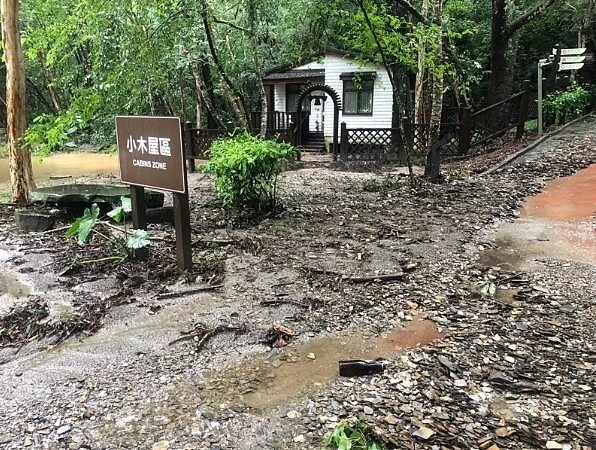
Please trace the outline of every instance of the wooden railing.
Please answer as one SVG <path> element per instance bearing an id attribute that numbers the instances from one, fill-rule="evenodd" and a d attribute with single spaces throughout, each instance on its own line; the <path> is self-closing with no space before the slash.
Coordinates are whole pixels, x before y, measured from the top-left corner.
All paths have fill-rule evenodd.
<path id="1" fill-rule="evenodd" d="M 473 113 L 469 108 L 445 108 L 437 142 L 433 146 L 440 159 L 466 155 L 471 148 L 503 134 L 515 126 L 517 138 L 521 137 L 526 120 L 532 115 L 531 104 L 532 93 L 526 80 L 523 90 L 497 103 Z M 398 161 L 405 165 L 405 151 L 404 144 L 408 144 L 411 157 L 416 162 L 424 161 L 432 143 L 427 142 L 429 124 L 416 124 L 404 118 L 402 125 L 405 141 L 399 128 L 360 128 L 348 129 L 345 123 L 341 123 L 340 148 L 338 157 L 344 161 L 369 161 L 392 162 Z M 267 138 L 300 145 L 302 138 L 297 132 L 297 113 L 270 111 L 267 115 Z M 189 134 L 191 154 L 186 157 L 194 163 L 194 159 L 204 157 L 212 142 L 228 134 L 227 130 L 190 129 Z M 252 132 L 260 131 L 262 112 L 252 112 L 251 117 Z M 308 126 L 303 125 L 302 130 L 308 132 Z M 309 116 L 305 115 L 301 118 L 304 120 Z"/>

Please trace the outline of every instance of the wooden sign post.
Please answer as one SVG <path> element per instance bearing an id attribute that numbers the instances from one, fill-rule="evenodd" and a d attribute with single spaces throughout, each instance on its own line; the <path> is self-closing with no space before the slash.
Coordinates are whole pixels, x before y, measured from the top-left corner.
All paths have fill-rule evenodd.
<path id="1" fill-rule="evenodd" d="M 192 253 L 190 227 L 190 213 L 185 159 L 180 119 L 176 117 L 130 116 L 116 116 L 116 127 L 121 177 L 121 182 L 130 184 L 133 215 L 133 227 L 139 229 L 147 229 L 145 191 L 145 187 L 172 192 L 173 197 L 176 238 L 177 262 L 180 268 L 186 269 L 192 267 Z M 149 256 L 147 248 L 135 254 L 141 259 L 145 259 Z"/>

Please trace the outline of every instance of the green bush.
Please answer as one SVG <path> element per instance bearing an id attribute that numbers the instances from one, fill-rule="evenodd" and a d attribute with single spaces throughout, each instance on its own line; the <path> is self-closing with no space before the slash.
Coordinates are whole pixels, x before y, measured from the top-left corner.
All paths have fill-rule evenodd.
<path id="1" fill-rule="evenodd" d="M 325 449 L 333 448 L 339 450 L 383 450 L 384 446 L 377 440 L 370 426 L 365 422 L 361 420 L 348 420 L 341 420 L 334 428 L 331 433 L 327 434 L 324 439 L 326 445 Z"/>
<path id="2" fill-rule="evenodd" d="M 565 91 L 555 92 L 547 96 L 543 104 L 544 110 L 550 122 L 557 124 L 564 122 L 566 120 L 572 119 L 588 112 L 592 102 L 593 91 L 590 87 L 580 85 L 576 83 L 572 83 Z"/>
<path id="3" fill-rule="evenodd" d="M 296 154 L 296 149 L 290 145 L 269 140 L 263 140 L 247 133 L 243 133 L 227 139 L 216 141 L 209 150 L 209 162 L 203 166 L 203 170 L 214 175 L 216 180 L 218 198 L 225 207 L 248 207 L 257 209 L 261 212 L 275 211 L 277 207 L 278 176 L 284 163 L 290 161 Z"/>

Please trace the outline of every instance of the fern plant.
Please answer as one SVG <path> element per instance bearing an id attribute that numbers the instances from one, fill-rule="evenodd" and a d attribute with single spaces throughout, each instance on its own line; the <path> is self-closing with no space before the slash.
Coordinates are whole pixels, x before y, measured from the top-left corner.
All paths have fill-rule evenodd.
<path id="1" fill-rule="evenodd" d="M 325 436 L 324 440 L 327 445 L 326 449 L 349 450 L 384 450 L 384 446 L 376 440 L 369 425 L 364 420 L 347 421 L 349 420 L 341 420 L 334 428 L 332 432 Z"/>

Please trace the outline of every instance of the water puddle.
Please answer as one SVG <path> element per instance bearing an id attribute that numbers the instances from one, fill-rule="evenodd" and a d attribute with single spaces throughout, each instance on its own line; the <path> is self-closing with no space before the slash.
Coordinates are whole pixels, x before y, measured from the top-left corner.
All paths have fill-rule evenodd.
<path id="1" fill-rule="evenodd" d="M 5 314 L 22 299 L 26 299 L 31 293 L 31 287 L 21 282 L 16 276 L 6 273 L 0 273 L 0 314 Z"/>
<path id="2" fill-rule="evenodd" d="M 385 358 L 392 359 L 406 348 L 426 345 L 443 337 L 434 322 L 418 317 L 407 324 L 405 329 L 394 331 L 380 338 L 360 332 L 353 332 L 348 335 L 329 336 L 311 340 L 299 346 L 286 348 L 278 355 L 270 359 L 262 356 L 248 364 L 240 365 L 230 370 L 214 375 L 204 387 L 206 396 L 215 402 L 225 400 L 230 406 L 243 407 L 259 411 L 272 409 L 286 404 L 290 401 L 321 389 L 329 382 L 338 376 L 338 364 L 340 360 Z"/>
<path id="3" fill-rule="evenodd" d="M 579 171 L 571 176 L 550 181 L 541 193 L 529 198 L 520 212 L 521 217 L 532 217 L 565 222 L 585 221 L 596 216 L 596 165 L 592 165 L 587 168 Z"/>
<path id="4" fill-rule="evenodd" d="M 547 257 L 585 262 L 591 264 L 596 264 L 596 232 L 594 227 L 596 220 L 596 164 L 567 177 L 549 181 L 542 193 L 529 198 L 520 212 L 520 218 L 514 222 L 501 226 L 494 239 L 499 248 L 483 251 L 478 262 L 487 266 L 499 266 L 507 270 L 518 270 L 528 261 L 532 259 Z"/>
<path id="5" fill-rule="evenodd" d="M 30 294 L 30 287 L 22 283 L 17 279 L 13 276 L 6 274 L 0 273 L 0 295 L 6 294 L 11 297 L 17 299 L 21 298 L 26 297 Z"/>
<path id="6" fill-rule="evenodd" d="M 117 155 L 94 153 L 61 153 L 44 158 L 41 162 L 35 157 L 32 158 L 33 171 L 36 182 L 47 181 L 51 177 L 55 178 L 74 177 L 90 175 L 111 174 L 119 174 L 119 165 Z M 9 166 L 9 161 L 7 157 L 0 159 L 0 184 L 10 183 Z"/>

